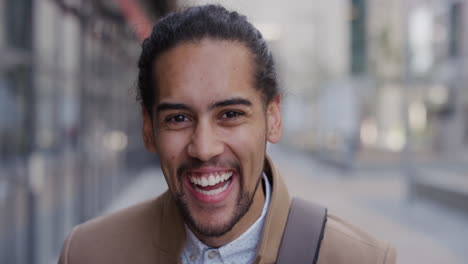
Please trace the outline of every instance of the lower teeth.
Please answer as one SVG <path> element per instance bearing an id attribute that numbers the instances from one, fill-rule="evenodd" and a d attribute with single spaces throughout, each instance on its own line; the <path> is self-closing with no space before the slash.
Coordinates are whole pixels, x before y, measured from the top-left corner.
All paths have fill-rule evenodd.
<path id="1" fill-rule="evenodd" d="M 229 179 L 224 185 L 224 186 L 220 188 L 207 191 L 200 189 L 195 186 L 195 189 L 196 191 L 205 195 L 215 195 L 220 193 L 226 190 L 229 185 L 230 181 Z"/>

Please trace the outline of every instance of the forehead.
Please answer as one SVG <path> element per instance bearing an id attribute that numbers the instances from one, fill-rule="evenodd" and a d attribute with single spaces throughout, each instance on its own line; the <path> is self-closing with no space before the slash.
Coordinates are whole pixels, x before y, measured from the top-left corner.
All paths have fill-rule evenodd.
<path id="1" fill-rule="evenodd" d="M 241 42 L 209 39 L 203 39 L 196 42 L 186 42 L 178 45 L 160 55 L 155 62 L 153 75 L 157 84 L 156 101 L 167 100 L 184 101 L 184 103 L 196 103 L 204 101 L 216 101 L 224 97 L 243 96 L 256 96 L 260 97 L 260 92 L 255 89 L 255 70 L 253 56 L 247 47 L 245 47 Z"/>

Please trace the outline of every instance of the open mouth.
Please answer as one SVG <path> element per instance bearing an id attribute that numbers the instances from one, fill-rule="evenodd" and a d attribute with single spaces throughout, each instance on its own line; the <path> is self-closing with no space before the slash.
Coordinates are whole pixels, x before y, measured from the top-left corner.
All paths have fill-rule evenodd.
<path id="1" fill-rule="evenodd" d="M 228 187 L 230 186 L 233 173 L 232 171 L 225 171 L 223 172 L 219 172 L 207 174 L 197 175 L 189 175 L 189 179 L 195 191 L 201 194 L 206 195 L 211 195 L 211 196 L 219 194 L 227 190 Z"/>

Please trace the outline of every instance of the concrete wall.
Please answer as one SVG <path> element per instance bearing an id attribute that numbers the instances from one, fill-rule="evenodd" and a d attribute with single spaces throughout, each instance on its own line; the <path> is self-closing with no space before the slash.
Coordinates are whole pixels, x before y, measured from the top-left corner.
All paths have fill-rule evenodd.
<path id="1" fill-rule="evenodd" d="M 2 49 L 3 50 L 4 41 L 5 35 L 4 37 L 5 32 L 5 28 L 6 20 L 5 22 L 6 17 L 4 14 L 4 12 L 6 12 L 4 7 L 5 3 L 4 4 L 5 0 L 0 0 L 0 17 L 1 21 L 0 30 L 0 53 Z"/>

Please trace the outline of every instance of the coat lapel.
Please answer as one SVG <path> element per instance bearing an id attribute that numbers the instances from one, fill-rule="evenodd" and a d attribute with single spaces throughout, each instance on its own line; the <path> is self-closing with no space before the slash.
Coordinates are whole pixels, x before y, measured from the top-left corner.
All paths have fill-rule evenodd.
<path id="1" fill-rule="evenodd" d="M 160 252 L 160 263 L 180 263 L 180 259 L 185 245 L 186 237 L 184 223 L 183 219 L 170 192 L 166 191 L 163 195 L 161 211 L 155 215 L 156 219 L 155 220 L 156 226 L 153 238 L 154 245 Z"/>
<path id="2" fill-rule="evenodd" d="M 268 212 L 264 224 L 262 237 L 258 249 L 255 263 L 275 263 L 281 242 L 284 229 L 285 228 L 289 211 L 291 200 L 286 186 L 278 172 L 274 166 L 270 157 L 266 156 L 264 170 L 272 185 L 272 194 Z"/>

